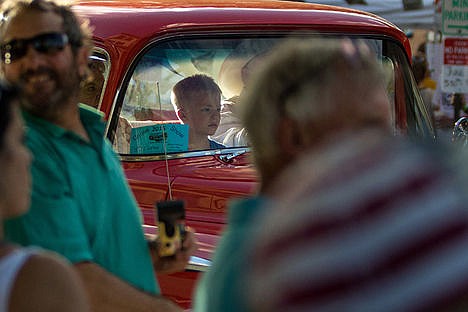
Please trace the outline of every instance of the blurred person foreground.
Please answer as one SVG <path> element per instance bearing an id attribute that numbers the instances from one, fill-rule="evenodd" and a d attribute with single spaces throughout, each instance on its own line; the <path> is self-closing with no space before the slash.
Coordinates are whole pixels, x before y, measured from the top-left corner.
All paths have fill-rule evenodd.
<path id="1" fill-rule="evenodd" d="M 2 175 L 0 182 L 0 311 L 39 311 L 50 312 L 69 311 L 83 312 L 90 311 L 85 292 L 79 277 L 66 260 L 56 254 L 38 248 L 28 247 L 23 248 L 5 239 L 1 223 L 5 219 L 21 215 L 27 212 L 30 201 L 31 176 L 29 171 L 31 160 L 31 155 L 24 144 L 24 126 L 19 109 L 19 91 L 1 82 L 0 87 L 0 164 Z"/>
<path id="2" fill-rule="evenodd" d="M 258 231 L 254 233 L 255 241 L 251 246 L 249 259 L 251 267 L 247 275 L 245 295 L 249 298 L 251 311 L 360 311 L 365 312 L 468 311 L 468 217 L 466 189 L 468 175 L 465 168 L 466 151 L 446 149 L 426 143 L 410 142 L 400 137 L 391 137 L 382 132 L 366 130 L 344 136 L 317 149 L 308 152 L 277 179 L 271 190 L 281 195 L 277 204 L 268 207 L 257 221 Z"/>
<path id="3" fill-rule="evenodd" d="M 268 214 L 268 208 L 275 202 L 282 192 L 272 188 L 277 178 L 296 159 L 311 150 L 319 149 L 328 142 L 332 142 L 349 133 L 368 128 L 377 129 L 385 133 L 390 133 L 390 118 L 389 105 L 382 72 L 368 46 L 364 42 L 346 39 L 326 40 L 317 38 L 309 41 L 290 40 L 284 43 L 263 59 L 259 71 L 250 79 L 241 99 L 241 117 L 251 143 L 255 162 L 260 174 L 261 182 L 259 192 L 256 196 L 235 202 L 230 206 L 228 224 L 216 251 L 211 268 L 203 277 L 197 287 L 194 302 L 195 311 L 250 311 L 244 293 L 247 283 L 245 271 L 248 266 L 247 249 L 250 243 L 255 237 L 258 226 L 256 217 L 263 212 Z M 296 178 L 292 184 L 289 180 L 289 187 L 300 187 L 302 181 Z M 277 295 L 273 292 L 265 296 L 266 300 Z"/>
<path id="4" fill-rule="evenodd" d="M 158 240 L 146 241 L 141 224 L 141 215 L 127 182 L 119 160 L 104 135 L 105 126 L 101 114 L 93 108 L 79 105 L 80 86 L 90 74 L 89 61 L 91 50 L 91 31 L 87 22 L 79 20 L 70 6 L 59 1 L 39 0 L 3 1 L 3 19 L 0 26 L 2 73 L 11 84 L 19 86 L 25 99 L 21 104 L 27 128 L 26 142 L 34 157 L 31 167 L 32 177 L 32 197 L 30 209 L 26 214 L 7 220 L 4 225 L 6 237 L 12 241 L 25 246 L 33 245 L 52 250 L 64 256 L 71 262 L 82 280 L 94 311 L 147 311 L 152 310 L 181 311 L 176 304 L 160 295 L 160 290 L 155 274 L 173 272 L 183 270 L 196 247 L 192 231 L 188 230 L 183 246 L 173 257 L 160 257 L 157 252 Z"/>

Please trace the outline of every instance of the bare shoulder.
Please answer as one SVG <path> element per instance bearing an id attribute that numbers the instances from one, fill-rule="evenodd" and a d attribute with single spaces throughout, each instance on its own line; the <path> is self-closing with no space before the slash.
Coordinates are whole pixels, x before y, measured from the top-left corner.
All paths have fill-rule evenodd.
<path id="1" fill-rule="evenodd" d="M 19 272 L 12 290 L 10 300 L 10 311 L 14 312 L 19 311 L 36 311 L 39 306 L 41 311 L 89 311 L 86 295 L 81 282 L 78 276 L 71 265 L 65 260 L 54 254 L 46 252 L 42 252 L 33 255 L 27 260 Z"/>

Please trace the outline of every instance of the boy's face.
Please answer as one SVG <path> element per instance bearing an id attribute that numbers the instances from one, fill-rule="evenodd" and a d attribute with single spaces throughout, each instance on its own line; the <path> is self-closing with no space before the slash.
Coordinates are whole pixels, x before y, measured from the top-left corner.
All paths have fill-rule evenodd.
<path id="1" fill-rule="evenodd" d="M 201 93 L 192 97 L 189 104 L 185 106 L 184 123 L 189 125 L 191 133 L 199 135 L 206 135 L 204 136 L 213 135 L 216 131 L 220 122 L 220 111 L 221 109 L 220 96 L 211 94 Z"/>

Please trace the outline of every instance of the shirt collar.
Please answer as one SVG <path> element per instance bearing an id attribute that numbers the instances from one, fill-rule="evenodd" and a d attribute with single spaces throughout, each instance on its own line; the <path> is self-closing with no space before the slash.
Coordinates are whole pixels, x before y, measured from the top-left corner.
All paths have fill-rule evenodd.
<path id="1" fill-rule="evenodd" d="M 79 111 L 80 109 L 80 118 L 88 132 L 92 130 L 99 132 L 100 135 L 104 135 L 105 125 L 102 121 L 103 117 L 103 113 L 96 110 L 84 104 L 80 104 Z M 57 138 L 65 135 L 71 132 L 44 119 L 31 114 L 23 109 L 23 117 L 27 123 L 31 123 L 36 124 L 46 131 L 52 136 L 57 137 Z"/>

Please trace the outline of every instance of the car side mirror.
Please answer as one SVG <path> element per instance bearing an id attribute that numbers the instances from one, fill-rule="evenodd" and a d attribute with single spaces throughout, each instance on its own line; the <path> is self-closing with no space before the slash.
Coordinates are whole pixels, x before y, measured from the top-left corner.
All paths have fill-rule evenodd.
<path id="1" fill-rule="evenodd" d="M 454 126 L 452 134 L 452 142 L 453 142 L 461 146 L 466 147 L 468 146 L 468 118 L 466 117 L 460 117 L 462 118 L 458 119 Z"/>

